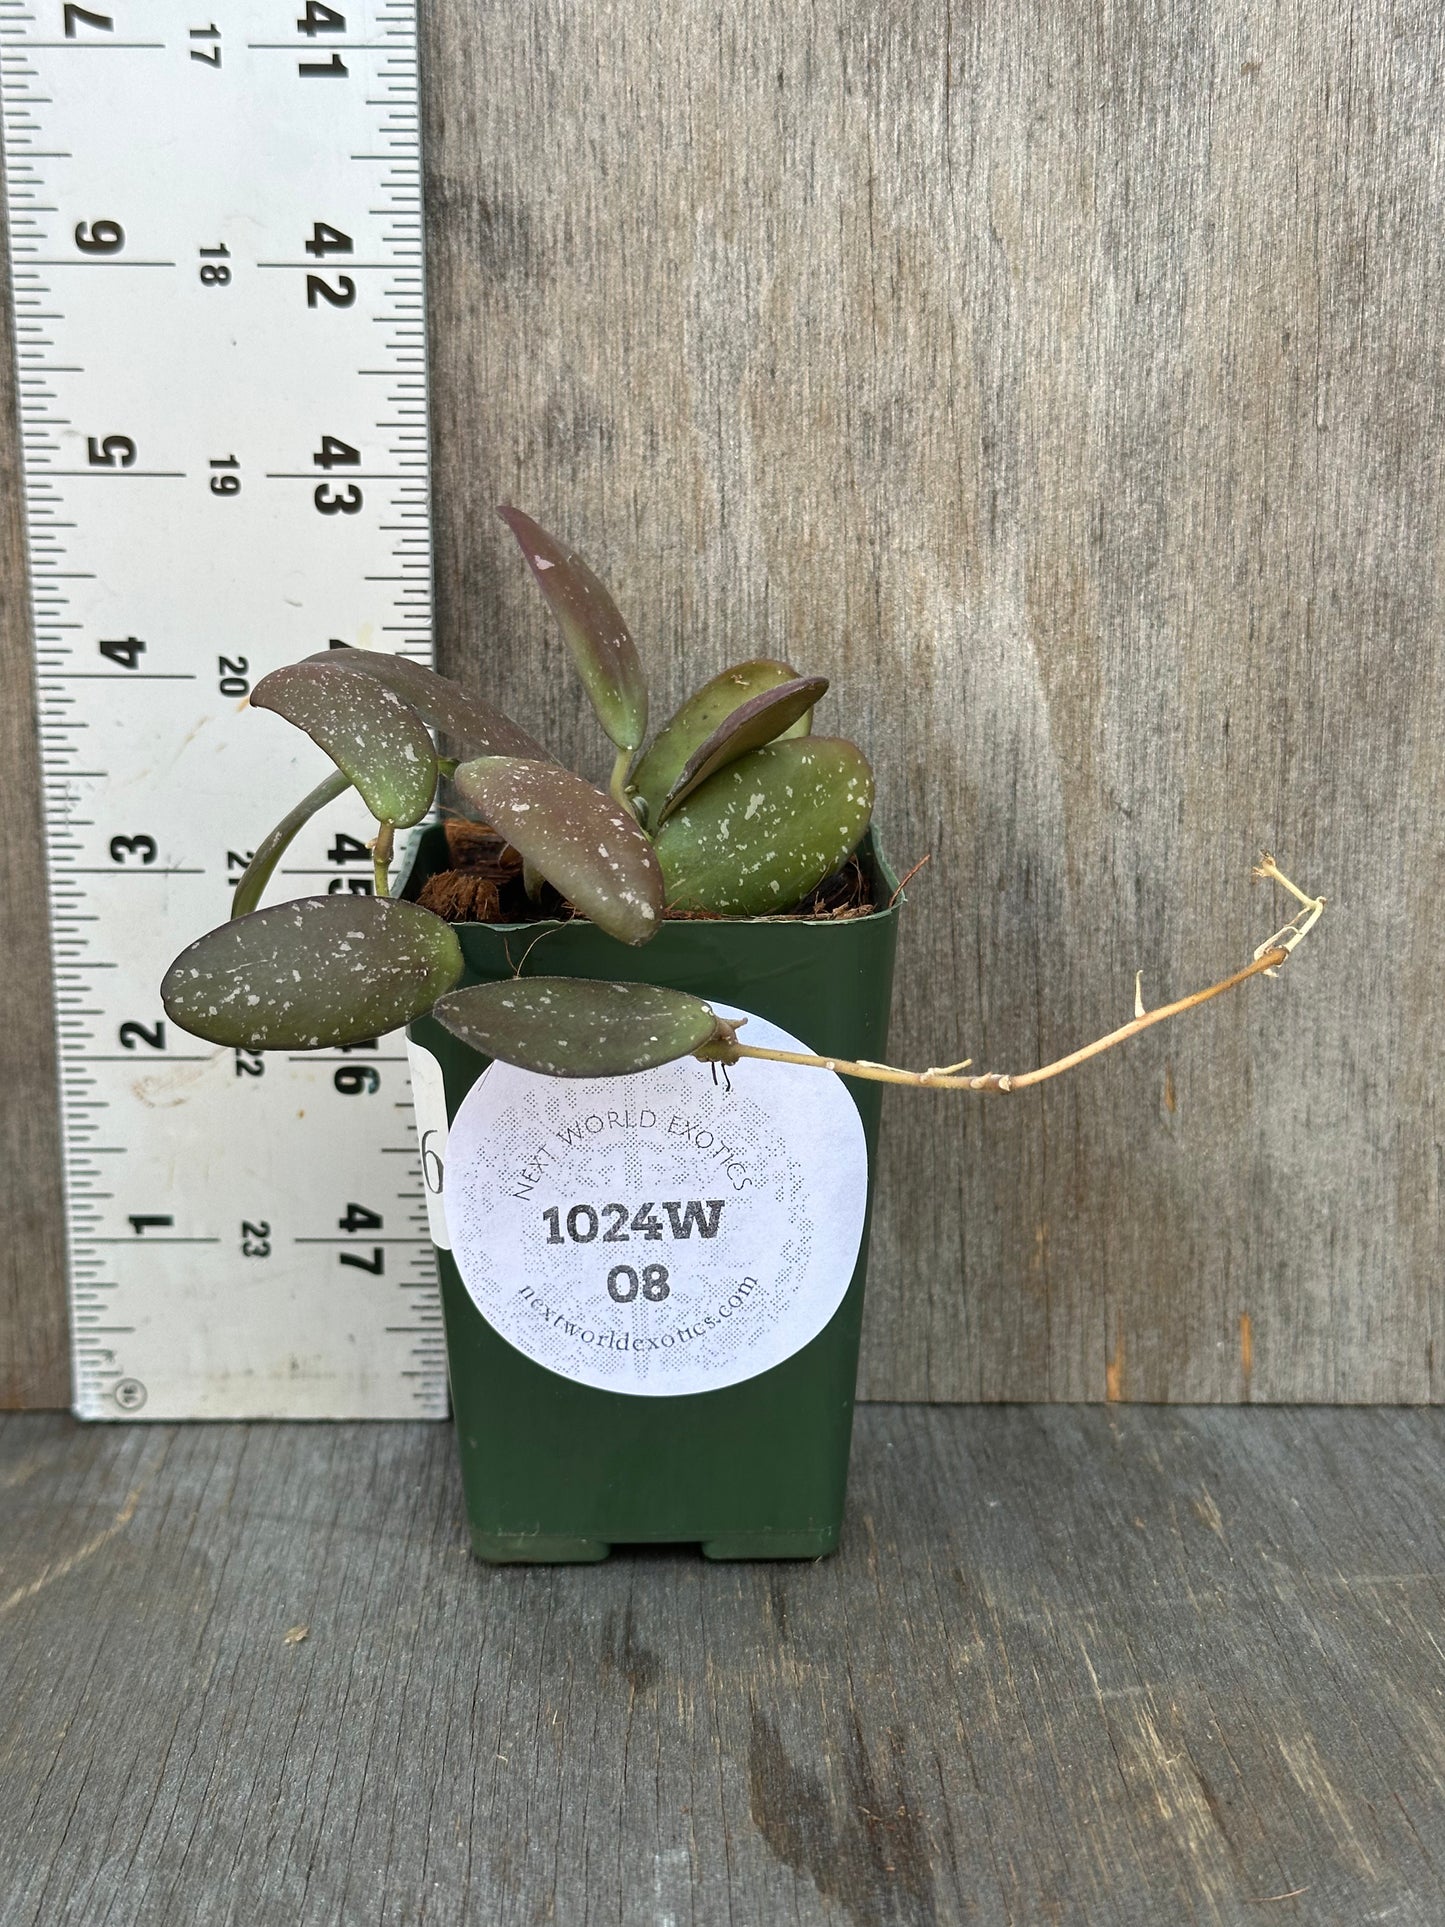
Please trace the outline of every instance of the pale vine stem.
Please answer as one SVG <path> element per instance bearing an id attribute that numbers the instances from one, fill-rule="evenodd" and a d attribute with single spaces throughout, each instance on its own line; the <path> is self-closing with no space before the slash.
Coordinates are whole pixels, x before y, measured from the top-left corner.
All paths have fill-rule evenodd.
<path id="1" fill-rule="evenodd" d="M 972 1060 L 915 1072 L 865 1060 L 848 1060 L 775 1050 L 734 1041 L 727 1047 L 727 1062 L 734 1055 L 823 1068 L 860 1079 L 935 1089 L 958 1089 L 978 1093 L 1009 1093 L 1035 1086 L 1111 1049 L 1159 1023 L 1182 1014 L 1232 990 L 1258 974 L 1274 975 L 1322 915 L 1327 899 L 1308 895 L 1280 872 L 1272 856 L 1265 853 L 1251 873 L 1258 879 L 1278 883 L 1302 905 L 1300 913 L 1256 949 L 1251 963 L 1216 983 L 1151 1011 L 1143 1010 L 1141 977 L 1136 976 L 1134 1019 L 1108 1034 L 1044 1066 L 1019 1074 L 995 1073 L 961 1076 Z"/>

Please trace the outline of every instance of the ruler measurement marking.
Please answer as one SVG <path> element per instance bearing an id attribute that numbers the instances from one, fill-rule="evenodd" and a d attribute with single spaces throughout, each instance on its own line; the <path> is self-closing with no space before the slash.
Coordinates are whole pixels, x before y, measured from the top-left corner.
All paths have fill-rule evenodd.
<path id="1" fill-rule="evenodd" d="M 311 1071 L 276 1056 L 266 1061 L 264 1080 L 230 1076 L 230 1054 L 174 1050 L 174 1032 L 156 1049 L 114 1052 L 114 1027 L 121 1018 L 145 1032 L 159 1018 L 158 966 L 130 956 L 133 945 L 148 953 L 158 936 L 129 929 L 111 957 L 91 956 L 104 919 L 88 907 L 108 902 L 100 876 L 164 876 L 161 895 L 146 897 L 148 922 L 166 925 L 166 954 L 215 917 L 230 886 L 224 843 L 241 838 L 204 782 L 185 807 L 165 803 L 159 776 L 187 748 L 201 722 L 208 732 L 199 746 L 231 744 L 240 702 L 221 706 L 205 671 L 174 668 L 179 636 L 199 641 L 199 652 L 248 652 L 230 637 L 230 602 L 195 586 L 184 603 L 168 581 L 177 530 L 196 529 L 208 564 L 225 570 L 233 553 L 244 555 L 240 611 L 254 581 L 262 598 L 270 556 L 261 566 L 238 533 L 252 502 L 298 502 L 297 515 L 310 518 L 304 494 L 272 497 L 258 487 L 262 479 L 322 480 L 319 472 L 265 471 L 265 455 L 301 452 L 292 440 L 257 444 L 254 423 L 284 407 L 309 436 L 316 414 L 381 437 L 394 471 L 360 470 L 369 487 L 366 520 L 349 525 L 349 547 L 324 552 L 313 521 L 286 605 L 301 612 L 262 662 L 252 646 L 245 680 L 330 634 L 350 635 L 364 621 L 374 635 L 396 627 L 385 618 L 412 611 L 402 655 L 427 660 L 422 624 L 430 607 L 424 463 L 406 452 L 425 438 L 396 419 L 408 397 L 425 402 L 423 339 L 409 318 L 423 312 L 413 7 L 369 13 L 358 41 L 261 43 L 253 39 L 274 21 L 256 0 L 231 11 L 225 44 L 326 58 L 353 48 L 376 61 L 352 72 L 348 86 L 317 91 L 295 79 L 286 63 L 227 64 L 228 92 L 213 95 L 189 63 L 138 63 L 125 94 L 89 95 L 95 62 L 57 63 L 46 68 L 31 53 L 105 48 L 158 51 L 184 42 L 27 41 L 35 16 L 1 2 L 0 58 L 60 1049 L 78 1408 L 86 1416 L 232 1416 L 207 1401 L 207 1387 L 184 1367 L 181 1383 L 158 1386 L 151 1371 L 165 1375 L 166 1323 L 174 1328 L 175 1305 L 209 1308 L 209 1322 L 226 1324 L 231 1351 L 251 1340 L 255 1317 L 237 1318 L 235 1284 L 264 1290 L 267 1272 L 255 1255 L 240 1257 L 241 1213 L 281 1226 L 281 1244 L 297 1250 L 289 1228 L 333 1196 L 359 1192 L 391 1224 L 408 1279 L 349 1287 L 343 1301 L 322 1273 L 291 1268 L 290 1313 L 323 1318 L 339 1375 L 355 1370 L 396 1415 L 445 1411 L 445 1376 L 428 1350 L 385 1321 L 383 1301 L 394 1288 L 421 1294 L 424 1321 L 435 1308 L 414 1150 L 381 1143 L 382 1132 L 349 1096 L 331 1096 L 332 1075 L 345 1063 L 382 1065 L 391 1090 L 406 1091 L 404 1061 L 393 1055 L 307 1056 Z M 361 174 L 347 192 L 379 225 L 381 240 L 364 243 L 365 261 L 329 263 L 335 272 L 381 273 L 382 339 L 329 317 L 326 340 L 306 315 L 260 316 L 260 262 L 231 258 L 229 282 L 209 281 L 201 305 L 177 299 L 177 285 L 135 276 L 106 313 L 96 284 L 57 271 L 79 265 L 189 270 L 178 233 L 208 241 L 228 232 L 208 206 L 257 220 L 255 252 L 270 268 L 315 270 L 328 264 L 291 260 L 300 232 L 311 228 L 317 203 L 296 165 L 294 135 L 270 150 L 251 130 L 303 117 L 301 150 L 326 166 L 355 154 Z M 176 1167 L 175 1121 L 131 1110 L 133 1085 L 199 1077 L 214 1097 L 228 1096 L 237 1130 L 213 1141 L 227 1175 L 220 1193 L 193 1187 L 206 1228 L 218 1236 L 157 1232 L 158 1208 L 178 1212 L 184 1225 L 193 1186 L 187 1167 Z M 197 480 L 207 475 L 204 458 L 229 445 L 242 459 L 239 509 L 187 491 L 167 495 L 165 556 L 131 562 L 129 545 L 107 554 L 104 568 L 96 544 L 112 528 L 141 528 L 135 547 L 144 550 L 146 504 L 156 497 L 90 492 L 69 519 L 68 481 L 101 473 L 111 478 Z M 118 425 L 91 412 L 120 372 L 164 366 L 166 379 L 143 392 L 140 408 L 120 420 L 146 455 L 185 455 L 182 469 L 61 466 L 69 451 L 61 437 Z M 121 249 L 102 258 L 44 255 L 45 246 L 67 245 L 65 230 L 40 220 L 68 205 L 39 197 L 69 177 L 47 171 L 76 158 L 99 167 L 107 202 L 94 211 L 113 226 L 143 238 L 133 257 Z M 115 136 L 138 113 L 176 129 L 177 170 L 169 183 L 150 178 L 135 139 Z M 186 385 L 204 354 L 221 354 L 225 335 L 243 346 L 256 325 L 275 330 L 278 350 L 259 376 L 236 361 L 214 360 L 214 376 L 201 388 Z M 90 685 L 132 681 L 149 693 L 144 754 L 115 738 L 115 690 Z M 92 638 L 128 635 L 150 653 L 144 667 L 87 670 Z M 286 1356 L 300 1341 L 281 1330 L 275 1363 L 259 1358 L 267 1414 L 285 1409 Z M 333 1157 L 331 1135 L 300 1123 L 274 1155 L 269 1138 L 291 1130 L 292 1112 L 334 1102 L 342 1108 L 335 1122 L 344 1142 Z M 236 421 L 235 433 L 213 447 L 186 447 L 196 421 Z M 346 1392 L 333 1416 L 384 1416 L 373 1390 Z M 114 832 L 131 859 L 107 865 L 77 862 Z M 197 1150 L 210 1141 L 212 1111 L 192 1108 L 183 1120 Z M 160 360 L 167 329 L 183 328 L 203 342 Z M 38 140 L 84 127 L 78 149 L 39 149 Z M 240 114 L 248 133 L 243 149 L 224 137 L 227 114 Z M 159 321 L 154 345 L 135 317 L 150 303 Z M 215 101 L 220 129 L 196 118 L 196 103 Z M 145 1316 L 97 1324 L 97 1306 Z M 364 382 L 385 375 L 381 407 L 373 406 Z M 166 1267 L 165 1252 L 173 1244 L 186 1250 L 183 1270 Z M 387 1171 L 375 1161 L 399 1147 L 408 1162 Z M 129 326 L 138 352 L 120 359 L 119 338 Z M 349 874 L 343 866 L 308 871 L 333 883 Z M 166 418 L 181 437 L 139 432 Z M 87 322 L 105 313 L 105 332 L 97 348 Z M 160 861 L 136 862 L 136 851 L 158 842 Z M 256 794 L 269 793 L 270 778 L 250 766 Z M 360 137 L 386 141 L 391 152 L 354 147 Z M 234 1212 L 236 1231 L 222 1236 L 216 1219 Z M 116 1222 L 134 1213 L 142 1222 L 114 1237 Z M 124 1184 L 105 1190 L 96 1181 L 130 1172 Z M 164 1103 L 187 1101 L 187 1086 L 176 1084 Z M 385 575 L 377 565 L 389 549 L 397 560 Z M 262 199 L 248 212 L 247 194 L 254 181 Z M 316 826 L 319 855 L 333 833 Z M 118 1335 L 114 1350 L 99 1345 L 101 1335 Z M 113 1146 L 97 1136 L 131 1134 Z"/>
<path id="2" fill-rule="evenodd" d="M 105 1055 L 89 1054 L 89 1061 L 93 1063 L 119 1063 L 133 1066 L 146 1063 L 212 1062 L 212 1058 L 203 1054 L 180 1054 L 167 1051 L 152 1058 L 142 1058 L 136 1053 Z"/>
<path id="3" fill-rule="evenodd" d="M 363 1234 L 358 1233 L 354 1238 L 294 1237 L 290 1242 L 300 1245 L 330 1245 L 355 1248 L 363 1240 Z M 364 1237 L 364 1242 L 369 1245 L 386 1246 L 418 1246 L 430 1243 L 429 1239 L 419 1238 L 394 1238 L 380 1237 L 367 1233 Z"/>

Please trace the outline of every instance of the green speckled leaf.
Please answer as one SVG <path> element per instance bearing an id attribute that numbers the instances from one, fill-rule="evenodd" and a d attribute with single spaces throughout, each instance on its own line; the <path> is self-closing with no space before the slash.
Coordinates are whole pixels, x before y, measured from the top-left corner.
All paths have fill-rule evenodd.
<path id="1" fill-rule="evenodd" d="M 753 696 L 728 715 L 690 757 L 649 824 L 655 829 L 686 799 L 719 770 L 757 748 L 781 736 L 791 726 L 807 716 L 828 687 L 826 678 L 796 678 Z"/>
<path id="2" fill-rule="evenodd" d="M 663 902 L 662 876 L 651 841 L 629 813 L 582 779 L 558 766 L 491 756 L 459 765 L 453 779 L 458 794 L 582 913 L 619 940 L 636 946 L 657 933 Z"/>
<path id="3" fill-rule="evenodd" d="M 378 682 L 411 705 L 430 727 L 444 733 L 459 750 L 473 755 L 494 754 L 552 760 L 547 751 L 500 710 L 471 694 L 459 684 L 410 659 L 379 651 L 345 648 L 322 652 L 305 659 L 309 662 L 328 664 Z"/>
<path id="4" fill-rule="evenodd" d="M 602 1077 L 637 1073 L 688 1055 L 711 1042 L 732 1034 L 733 1027 L 715 1016 L 706 1003 L 684 992 L 648 985 L 540 977 L 468 987 L 448 994 L 432 1013 L 452 1033 L 479 1053 L 547 1076 Z"/>
<path id="5" fill-rule="evenodd" d="M 378 1036 L 426 1012 L 461 976 L 463 961 L 455 931 L 428 911 L 406 901 L 336 895 L 301 899 L 256 911 L 215 929 L 184 950 L 167 971 L 160 994 L 167 1013 L 179 1026 L 214 1043 L 248 1048 L 300 1050 L 340 1045 Z"/>
<path id="6" fill-rule="evenodd" d="M 638 749 L 646 732 L 648 705 L 646 681 L 633 640 L 611 596 L 580 555 L 566 548 L 524 512 L 504 505 L 498 511 L 515 536 L 560 627 L 603 728 L 617 748 L 630 751 Z"/>
<path id="7" fill-rule="evenodd" d="M 660 828 L 656 842 L 670 906 L 736 916 L 754 916 L 787 910 L 842 863 L 860 841 L 871 817 L 874 789 L 871 768 L 857 746 L 841 739 L 809 738 L 773 742 L 723 769 L 683 804 Z"/>
<path id="8" fill-rule="evenodd" d="M 377 818 L 405 827 L 417 822 L 430 807 L 436 786 L 437 762 L 433 743 L 421 718 L 410 705 L 378 683 L 349 673 L 329 662 L 312 660 L 290 665 L 265 676 L 252 691 L 251 706 L 272 710 L 303 730 L 335 760 Z"/>
<path id="9" fill-rule="evenodd" d="M 635 768 L 629 785 L 647 806 L 649 824 L 655 824 L 664 799 L 695 752 L 733 712 L 760 694 L 797 679 L 797 672 L 785 662 L 763 658 L 740 663 L 719 674 L 692 694 L 658 733 Z"/>

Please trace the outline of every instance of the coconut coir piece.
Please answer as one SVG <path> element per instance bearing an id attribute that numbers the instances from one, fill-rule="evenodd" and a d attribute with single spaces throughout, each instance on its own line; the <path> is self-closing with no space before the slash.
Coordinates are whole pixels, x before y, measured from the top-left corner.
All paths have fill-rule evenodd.
<path id="1" fill-rule="evenodd" d="M 418 893 L 417 903 L 448 922 L 491 922 L 499 920 L 500 894 L 497 883 L 490 878 L 459 870 L 450 870 L 432 875 Z"/>
<path id="2" fill-rule="evenodd" d="M 525 922 L 572 916 L 573 911 L 550 885 L 544 886 L 541 902 L 534 904 L 526 897 L 520 855 L 488 826 L 461 819 L 447 819 L 444 827 L 451 868 L 434 874 L 421 888 L 416 901 L 448 922 Z M 869 880 L 854 856 L 785 914 L 791 917 L 833 920 L 867 914 L 874 906 Z M 667 911 L 664 916 L 709 921 L 713 913 Z"/>
<path id="3" fill-rule="evenodd" d="M 454 869 L 491 877 L 498 883 L 520 874 L 522 866 L 520 855 L 487 825 L 459 818 L 448 818 L 443 825 L 449 856 Z"/>
<path id="4" fill-rule="evenodd" d="M 533 904 L 526 895 L 520 855 L 487 825 L 451 817 L 443 825 L 451 867 L 430 877 L 418 892 L 417 902 L 449 922 L 517 923 L 571 914 L 551 885 L 544 885 L 540 903 Z"/>

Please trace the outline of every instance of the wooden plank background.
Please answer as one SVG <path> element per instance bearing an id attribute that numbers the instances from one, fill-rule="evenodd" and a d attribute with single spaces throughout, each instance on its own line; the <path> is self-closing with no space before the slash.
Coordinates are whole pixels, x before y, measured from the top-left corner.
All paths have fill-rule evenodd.
<path id="1" fill-rule="evenodd" d="M 1012 1100 L 902 1094 L 890 1104 L 862 1392 L 891 1399 L 1438 1400 L 1442 969 L 1442 402 L 1445 24 L 1432 4 L 1034 7 L 819 6 L 752 0 L 719 9 L 437 0 L 423 11 L 440 654 L 594 772 L 605 759 L 492 504 L 510 497 L 571 536 L 613 585 L 655 673 L 659 712 L 732 658 L 778 652 L 836 679 L 824 726 L 857 734 L 877 761 L 886 844 L 900 869 L 929 853 L 907 917 L 895 1056 L 1025 1069 L 1128 1016 L 1136 967 L 1156 1003 L 1240 963 L 1283 914 L 1246 876 L 1261 844 L 1334 906 L 1291 972 L 1058 1084 Z M 7 843 L 7 1184 L 17 1187 L 6 1244 L 2 1382 L 23 1400 L 55 1397 L 54 1131 L 33 931 Z M 7 741 L 22 699 L 12 455 L 5 467 Z M 34 760 L 14 749 L 6 833 L 24 854 L 33 824 Z"/>
<path id="2" fill-rule="evenodd" d="M 1096 1927 L 1438 1927 L 1445 1915 L 1445 1752 L 1439 1635 L 1445 1563 L 1445 1412 L 903 1407 L 875 1404 L 861 1413 L 841 1551 L 829 1560 L 711 1565 L 683 1547 L 630 1548 L 599 1566 L 482 1568 L 469 1556 L 453 1441 L 435 1424 L 88 1427 L 41 1415 L 0 1417 L 0 1640 L 0 1927 L 327 1927 L 363 1921 L 456 1927 Z"/>

